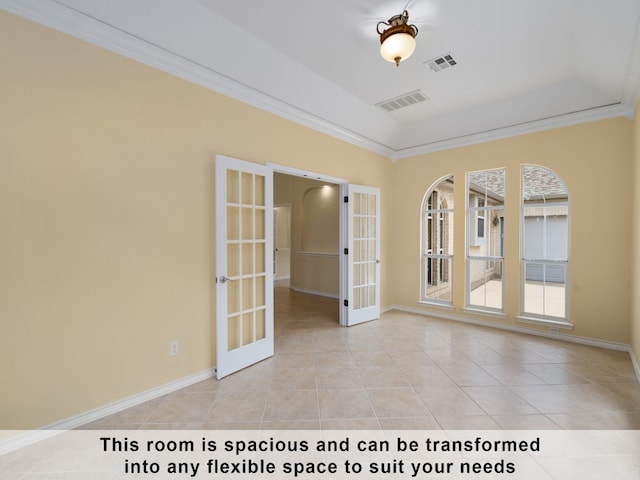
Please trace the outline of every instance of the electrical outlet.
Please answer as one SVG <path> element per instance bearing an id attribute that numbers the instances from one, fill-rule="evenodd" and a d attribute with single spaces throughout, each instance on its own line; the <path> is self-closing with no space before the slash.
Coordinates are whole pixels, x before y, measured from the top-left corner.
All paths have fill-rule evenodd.
<path id="1" fill-rule="evenodd" d="M 170 354 L 171 356 L 175 356 L 178 355 L 179 351 L 179 344 L 177 340 L 175 341 L 170 342 Z"/>

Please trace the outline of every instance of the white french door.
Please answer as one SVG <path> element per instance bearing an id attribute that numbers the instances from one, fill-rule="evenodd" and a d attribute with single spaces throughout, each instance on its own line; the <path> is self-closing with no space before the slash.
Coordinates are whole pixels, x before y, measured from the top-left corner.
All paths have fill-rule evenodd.
<path id="1" fill-rule="evenodd" d="M 224 156 L 217 156 L 215 185 L 216 197 L 216 332 L 217 378 L 219 379 L 274 355 L 274 314 L 273 295 L 274 277 L 273 168 Z M 346 305 L 340 316 L 342 325 L 350 326 L 378 318 L 380 314 L 380 191 L 376 188 L 345 184 L 347 201 L 346 215 L 340 221 L 347 252 L 345 263 L 341 260 L 341 299 Z"/>
<path id="2" fill-rule="evenodd" d="M 221 378 L 273 355 L 274 351 L 273 285 L 273 170 L 269 167 L 222 156 L 217 156 L 215 184 L 216 196 L 216 316 L 217 378 Z"/>
<path id="3" fill-rule="evenodd" d="M 347 311 L 345 324 L 349 326 L 379 318 L 380 311 L 380 192 L 378 188 L 368 187 L 350 184 L 347 188 L 347 242 L 348 248 L 346 273 Z"/>

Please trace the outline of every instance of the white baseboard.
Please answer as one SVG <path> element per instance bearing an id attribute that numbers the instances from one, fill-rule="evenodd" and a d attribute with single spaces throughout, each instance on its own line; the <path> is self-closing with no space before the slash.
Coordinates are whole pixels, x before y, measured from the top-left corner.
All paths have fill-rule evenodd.
<path id="1" fill-rule="evenodd" d="M 393 309 L 410 313 L 466 323 L 481 326 L 500 329 L 514 332 L 528 334 L 576 343 L 610 349 L 613 350 L 631 352 L 630 345 L 621 343 L 567 334 L 559 332 L 545 331 L 527 327 L 481 320 L 464 316 L 439 312 L 422 310 L 401 305 L 393 305 Z M 636 374 L 639 370 L 636 366 Z"/>
<path id="2" fill-rule="evenodd" d="M 33 430 L 16 431 L 15 435 L 0 440 L 0 455 L 22 448 L 55 435 L 61 431 L 75 429 L 113 414 L 135 406 L 211 378 L 215 375 L 215 369 L 211 368 L 176 380 L 140 393 L 114 402 L 67 419 Z"/>

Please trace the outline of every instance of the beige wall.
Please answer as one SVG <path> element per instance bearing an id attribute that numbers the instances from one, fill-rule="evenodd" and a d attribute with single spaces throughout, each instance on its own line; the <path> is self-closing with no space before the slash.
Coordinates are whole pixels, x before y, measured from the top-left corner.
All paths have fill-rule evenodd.
<path id="1" fill-rule="evenodd" d="M 449 315 L 460 315 L 464 306 L 465 258 L 465 237 L 465 217 L 457 212 L 454 221 L 456 236 L 454 240 L 454 312 L 419 307 L 420 251 L 420 207 L 425 193 L 436 180 L 450 174 L 455 175 L 455 205 L 464 205 L 465 172 L 502 167 L 506 168 L 505 242 L 505 320 L 470 315 L 478 319 L 516 324 L 515 317 L 520 313 L 519 250 L 520 165 L 525 163 L 538 164 L 552 169 L 565 181 L 571 194 L 570 287 L 570 319 L 576 324 L 572 334 L 628 344 L 631 297 L 629 253 L 631 249 L 631 230 L 630 211 L 633 189 L 631 178 L 631 122 L 622 117 L 608 120 L 573 126 L 400 160 L 395 167 L 395 214 L 393 228 L 396 244 L 404 244 L 394 258 L 394 303 L 411 308 L 417 308 Z"/>
<path id="2" fill-rule="evenodd" d="M 51 424 L 214 366 L 214 270 L 213 178 L 215 154 L 223 154 L 259 163 L 272 162 L 341 177 L 356 183 L 381 187 L 383 198 L 390 197 L 391 162 L 385 158 L 298 125 L 190 83 L 6 13 L 0 12 L 0 57 L 2 61 L 2 87 L 0 91 L 0 339 L 0 429 L 32 428 Z M 180 341 L 180 355 L 169 357 L 169 341 Z M 383 305 L 391 304 L 391 293 L 382 285 Z M 383 236 L 391 214 L 383 210 Z M 383 251 L 389 257 L 389 245 L 383 245 Z"/>
<path id="3" fill-rule="evenodd" d="M 636 113 L 633 124 L 633 190 L 634 194 L 633 198 L 632 212 L 633 239 L 632 242 L 632 289 L 631 296 L 632 300 L 631 333 L 631 340 L 632 354 L 634 355 L 636 363 L 636 368 L 640 368 L 640 325 L 640 122 L 639 101 L 635 111 Z"/>

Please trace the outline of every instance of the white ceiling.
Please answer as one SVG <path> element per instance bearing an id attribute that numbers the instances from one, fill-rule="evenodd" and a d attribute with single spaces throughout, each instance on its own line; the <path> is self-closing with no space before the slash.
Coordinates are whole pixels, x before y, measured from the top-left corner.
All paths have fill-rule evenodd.
<path id="1" fill-rule="evenodd" d="M 640 94 L 640 0 L 408 0 L 207 0 L 0 0 L 0 7 L 103 46 L 309 126 L 396 159 L 420 153 L 574 123 L 622 115 L 631 116 Z M 381 59 L 376 24 L 406 9 L 419 31 L 416 52 L 398 67 Z M 392 112 L 383 111 L 376 103 L 420 89 L 430 100 Z M 449 52 L 459 64 L 436 74 L 424 62 Z"/>

